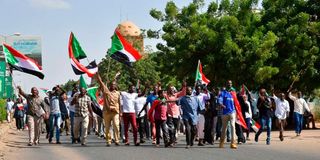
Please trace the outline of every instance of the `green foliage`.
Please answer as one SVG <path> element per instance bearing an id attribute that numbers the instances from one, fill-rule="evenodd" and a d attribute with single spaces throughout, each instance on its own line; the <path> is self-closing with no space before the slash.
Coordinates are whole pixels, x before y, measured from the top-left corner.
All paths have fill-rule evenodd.
<path id="1" fill-rule="evenodd" d="M 74 81 L 76 80 L 68 80 L 68 82 L 63 85 L 62 84 L 62 88 L 66 91 L 71 91 L 72 90 L 74 85 L 78 85 L 79 83 L 79 81 L 78 80 Z"/>
<path id="2" fill-rule="evenodd" d="M 0 99 L 0 122 L 2 122 L 6 120 L 6 113 L 7 115 L 6 111 L 5 106 L 6 108 L 6 100 L 4 99 Z"/>
<path id="3" fill-rule="evenodd" d="M 132 68 L 118 62 L 112 59 L 107 55 L 106 56 L 99 65 L 99 72 L 101 76 L 104 81 L 109 82 L 113 81 L 115 76 L 117 72 L 121 73 L 118 80 L 117 79 L 118 86 L 120 90 L 127 90 L 128 86 L 131 84 L 136 85 L 137 81 L 140 80 L 140 84 L 143 86 L 144 85 L 154 84 L 160 81 L 160 74 L 161 73 L 156 70 L 156 62 L 152 60 L 152 56 L 147 55 L 141 60 L 134 63 Z"/>
<path id="4" fill-rule="evenodd" d="M 150 15 L 157 20 L 163 22 L 162 32 L 149 30 L 150 34 L 147 35 L 151 38 L 156 38 L 161 37 L 165 43 L 160 43 L 156 45 L 160 52 L 156 54 L 154 59 L 157 64 L 157 69 L 160 73 L 161 77 L 172 77 L 177 80 L 187 79 L 188 82 L 194 82 L 194 74 L 197 62 L 200 59 L 203 64 L 204 72 L 211 81 L 213 85 L 223 86 L 227 79 L 234 80 L 236 84 L 240 84 L 244 83 L 250 88 L 256 88 L 262 85 L 269 84 L 276 87 L 281 90 L 286 90 L 293 81 L 297 80 L 294 87 L 309 93 L 315 88 L 320 87 L 320 78 L 319 71 L 320 67 L 319 46 L 320 38 L 319 5 L 319 1 L 315 0 L 304 1 L 302 0 L 286 1 L 274 0 L 262 0 L 263 8 L 260 13 L 252 8 L 257 5 L 258 0 L 222 0 L 219 5 L 212 1 L 203 13 L 204 2 L 200 0 L 196 0 L 186 6 L 178 8 L 173 1 L 168 2 L 164 12 L 154 9 L 150 10 Z"/>

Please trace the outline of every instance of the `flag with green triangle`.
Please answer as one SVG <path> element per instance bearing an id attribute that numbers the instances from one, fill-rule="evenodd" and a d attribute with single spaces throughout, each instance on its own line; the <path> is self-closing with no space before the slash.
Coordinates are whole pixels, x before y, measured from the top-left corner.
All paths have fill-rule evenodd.
<path id="1" fill-rule="evenodd" d="M 196 72 L 196 77 L 195 81 L 197 82 L 201 82 L 199 83 L 207 85 L 210 83 L 210 80 L 206 78 L 207 77 L 203 74 L 202 70 L 202 66 L 200 60 L 198 62 L 198 66 Z"/>
<path id="2" fill-rule="evenodd" d="M 36 76 L 41 79 L 44 79 L 44 75 L 42 72 L 42 67 L 36 63 L 36 61 L 26 56 L 7 44 L 2 44 L 5 60 L 11 68 L 12 69 L 13 69 L 26 73 Z"/>
<path id="3" fill-rule="evenodd" d="M 116 60 L 129 66 L 132 66 L 132 63 L 142 58 L 142 55 L 125 39 L 117 29 L 116 29 L 114 34 L 112 37 L 112 45 L 108 52 L 108 53 L 110 56 L 112 58 Z"/>
<path id="4" fill-rule="evenodd" d="M 79 82 L 80 81 L 79 87 L 81 88 L 85 88 L 86 90 L 88 87 L 85 81 L 85 80 L 81 74 L 80 78 Z"/>

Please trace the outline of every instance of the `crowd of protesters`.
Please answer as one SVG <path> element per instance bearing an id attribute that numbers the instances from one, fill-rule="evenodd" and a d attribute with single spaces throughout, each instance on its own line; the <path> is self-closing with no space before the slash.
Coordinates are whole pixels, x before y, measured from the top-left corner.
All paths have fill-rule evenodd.
<path id="1" fill-rule="evenodd" d="M 210 90 L 205 86 L 198 83 L 192 87 L 183 82 L 180 91 L 175 86 L 169 85 L 163 90 L 160 83 L 142 90 L 139 85 L 129 85 L 127 91 L 119 91 L 116 81 L 112 81 L 108 86 L 97 73 L 95 79 L 99 85 L 98 100 L 89 96 L 86 89 L 75 85 L 71 91 L 65 91 L 58 85 L 54 87 L 47 93 L 45 98 L 40 98 L 38 88 L 33 87 L 30 94 L 26 93 L 18 86 L 19 96 L 14 102 L 8 98 L 7 103 L 8 123 L 14 116 L 18 130 L 28 130 L 29 136 L 28 146 L 38 145 L 41 133 L 45 133 L 49 143 L 61 144 L 60 137 L 64 131 L 67 136 L 71 136 L 71 143 L 86 146 L 88 134 L 94 133 L 100 138 L 104 138 L 108 147 L 113 143 L 118 146 L 122 143 L 130 145 L 129 132 L 133 133 L 133 145 L 138 146 L 150 140 L 156 147 L 160 146 L 162 138 L 164 147 L 173 147 L 178 143 L 179 135 L 185 134 L 186 148 L 191 148 L 196 140 L 198 146 L 211 145 L 218 141 L 220 148 L 224 148 L 225 142 L 230 142 L 230 148 L 237 149 L 238 145 L 250 140 L 250 132 L 255 131 L 254 141 L 258 142 L 260 134 L 266 129 L 267 135 L 266 144 L 270 146 L 272 122 L 275 118 L 279 131 L 279 140 L 284 141 L 284 131 L 290 110 L 289 102 L 285 99 L 294 101 L 294 122 L 296 135 L 300 137 L 301 131 L 305 127 L 304 117 L 305 113 L 311 115 L 310 109 L 301 92 L 297 92 L 297 96 L 293 96 L 291 92 L 274 94 L 273 91 L 267 92 L 264 88 L 260 88 L 256 97 L 249 91 L 237 91 L 233 88 L 231 80 L 227 81 L 226 85 L 220 88 L 216 87 Z M 258 116 L 255 121 L 260 124 L 260 128 L 255 128 L 254 117 L 257 112 Z M 101 114 L 97 113 L 97 107 Z M 259 112 L 254 110 L 255 106 Z"/>

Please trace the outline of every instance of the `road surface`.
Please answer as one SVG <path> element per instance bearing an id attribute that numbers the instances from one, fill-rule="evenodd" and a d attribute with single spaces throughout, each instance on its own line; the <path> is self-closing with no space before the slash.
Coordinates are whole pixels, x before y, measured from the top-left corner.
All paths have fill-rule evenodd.
<path id="1" fill-rule="evenodd" d="M 189 149 L 185 149 L 185 140 L 183 135 L 180 136 L 178 144 L 173 148 L 165 148 L 161 145 L 158 149 L 149 142 L 137 147 L 132 145 L 125 147 L 123 143 L 119 146 L 111 145 L 111 147 L 106 147 L 104 139 L 97 138 L 95 135 L 90 135 L 88 139 L 88 143 L 86 147 L 84 147 L 79 144 L 71 144 L 69 135 L 68 137 L 63 134 L 62 138 L 62 144 L 49 144 L 45 138 L 45 134 L 41 135 L 40 145 L 31 147 L 27 146 L 27 131 L 16 131 L 13 127 L 1 138 L 0 145 L 0 159 L 9 160 L 27 160 L 36 159 L 40 160 L 45 159 L 49 160 L 66 159 L 86 160 L 89 159 L 99 160 L 106 159 L 129 160 L 166 160 L 170 159 L 179 160 L 189 160 L 193 159 L 202 160 L 217 160 L 221 159 L 228 160 L 238 159 L 255 160 L 259 159 L 268 160 L 313 160 L 320 159 L 320 130 L 303 130 L 301 137 L 296 137 L 293 131 L 285 131 L 285 139 L 282 143 L 278 138 L 278 132 L 272 132 L 272 136 L 271 145 L 266 145 L 264 140 L 267 132 L 263 132 L 259 142 L 250 141 L 245 144 L 239 145 L 237 150 L 233 150 L 229 148 L 229 144 L 226 144 L 224 149 L 218 148 L 218 143 L 201 147 L 195 146 Z M 251 134 L 251 140 L 254 136 L 254 133 Z"/>

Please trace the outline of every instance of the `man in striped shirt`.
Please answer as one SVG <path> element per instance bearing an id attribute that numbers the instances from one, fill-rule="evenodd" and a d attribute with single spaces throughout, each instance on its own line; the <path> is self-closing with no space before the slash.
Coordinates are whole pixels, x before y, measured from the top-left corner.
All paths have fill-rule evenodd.
<path id="1" fill-rule="evenodd" d="M 73 99 L 71 103 L 73 105 L 75 105 L 74 125 L 74 138 L 79 142 L 80 137 L 79 139 L 80 124 L 81 126 L 81 145 L 84 146 L 86 145 L 86 141 L 88 128 L 89 118 L 89 114 L 92 115 L 91 102 L 91 101 L 90 97 L 86 94 L 87 92 L 85 88 L 80 88 L 80 94 L 76 94 Z"/>

